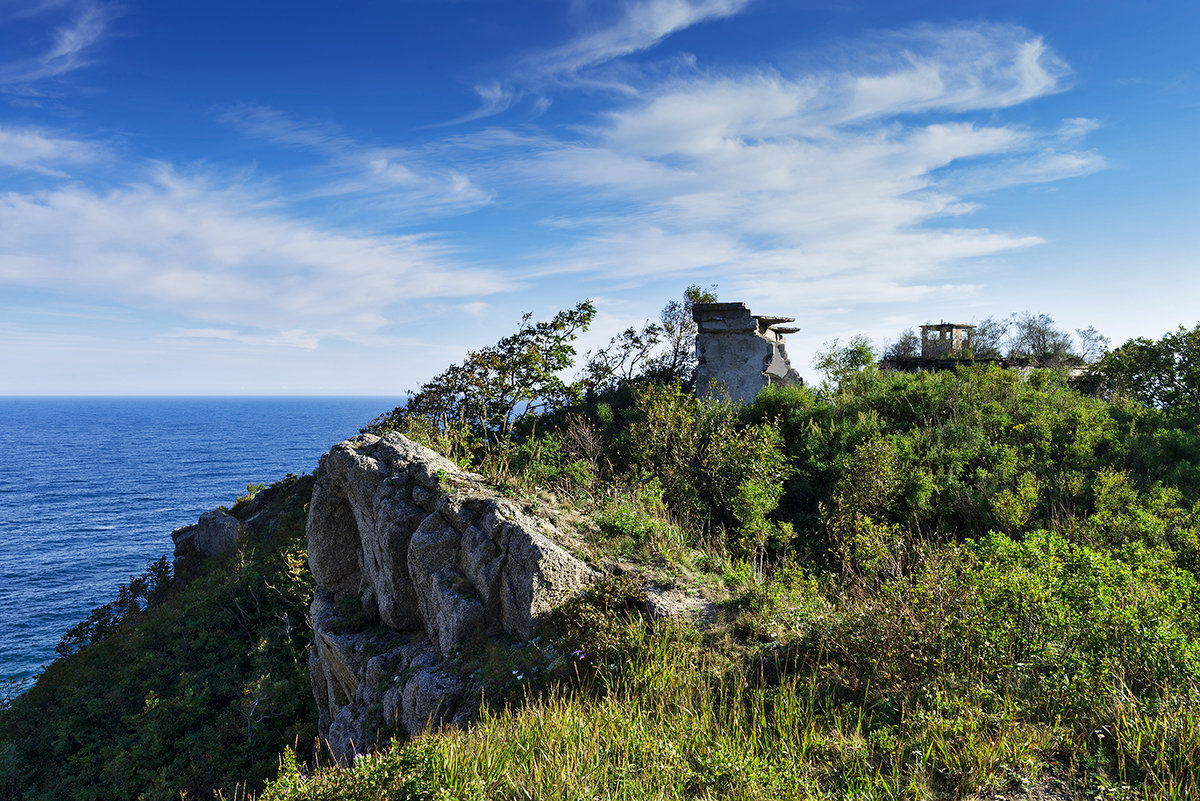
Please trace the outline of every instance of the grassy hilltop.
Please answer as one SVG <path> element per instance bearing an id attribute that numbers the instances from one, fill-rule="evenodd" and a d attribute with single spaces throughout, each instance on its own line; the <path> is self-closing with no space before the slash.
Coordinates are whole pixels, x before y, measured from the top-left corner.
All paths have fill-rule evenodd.
<path id="1" fill-rule="evenodd" d="M 0 798 L 115 798 L 242 797 L 248 787 L 260 799 L 709 798 L 1194 798 L 1200 795 L 1200 387 L 1200 329 L 1125 344 L 1099 362 L 1101 397 L 1079 394 L 1054 370 L 1032 374 L 965 366 L 953 372 L 904 374 L 848 369 L 820 388 L 767 389 L 748 407 L 696 399 L 686 386 L 690 319 L 686 303 L 668 305 L 660 325 L 625 332 L 587 360 L 579 382 L 560 379 L 575 356 L 570 344 L 595 311 L 586 303 L 479 351 L 425 384 L 406 407 L 382 415 L 367 429 L 399 431 L 488 476 L 529 506 L 577 520 L 591 560 L 617 570 L 557 613 L 538 637 L 461 656 L 495 688 L 480 721 L 466 729 L 431 734 L 337 768 L 314 763 L 304 610 L 311 594 L 301 531 L 309 480 L 292 478 L 233 508 L 243 518 L 271 503 L 273 519 L 220 568 L 200 566 L 187 584 L 152 571 L 70 633 L 38 685 L 0 712 Z M 715 619 L 701 625 L 644 619 L 632 577 L 672 583 L 715 604 Z"/>

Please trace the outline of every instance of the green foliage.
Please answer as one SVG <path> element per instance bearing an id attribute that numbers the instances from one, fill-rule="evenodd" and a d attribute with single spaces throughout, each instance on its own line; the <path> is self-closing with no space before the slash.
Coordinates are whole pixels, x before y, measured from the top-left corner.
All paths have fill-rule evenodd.
<path id="1" fill-rule="evenodd" d="M 1072 352 L 1072 342 L 1069 334 L 1055 327 L 1055 321 L 1047 314 L 1042 313 L 1035 315 L 1027 311 L 1020 314 L 1013 314 L 1009 320 L 1009 348 L 1008 355 L 1013 358 L 1031 358 L 1046 364 L 1055 364 L 1079 360 Z"/>
<path id="2" fill-rule="evenodd" d="M 902 568 L 903 534 L 899 526 L 886 520 L 900 501 L 903 483 L 896 446 L 890 439 L 880 437 L 864 442 L 850 455 L 842 476 L 827 505 L 821 508 L 831 549 L 845 571 L 854 572 L 898 574 Z"/>
<path id="3" fill-rule="evenodd" d="M 1186 431 L 1165 427 L 1142 413 L 1076 393 L 1051 373 L 1026 381 L 1014 372 L 993 368 L 961 368 L 956 372 L 856 376 L 834 399 L 826 403 L 803 389 L 770 389 L 759 396 L 748 412 L 751 419 L 778 421 L 787 454 L 794 470 L 777 514 L 803 532 L 817 555 L 829 549 L 823 531 L 830 518 L 818 509 L 823 501 L 828 507 L 841 480 L 856 465 L 854 452 L 868 442 L 886 437 L 900 480 L 884 506 L 867 513 L 874 522 L 900 525 L 927 538 L 979 537 L 994 529 L 1013 533 L 1040 528 L 1059 528 L 1072 536 L 1088 537 L 1086 525 L 1110 471 L 1126 472 L 1137 496 L 1159 494 L 1159 512 L 1178 522 L 1186 517 L 1200 487 L 1194 467 L 1200 441 Z M 1164 511 L 1168 494 L 1176 511 Z"/>
<path id="4" fill-rule="evenodd" d="M 1132 339 L 1104 356 L 1096 367 L 1102 390 L 1111 396 L 1125 396 L 1146 405 L 1176 412 L 1187 416 L 1193 423 L 1200 419 L 1200 324 L 1190 330 L 1183 326 L 1155 341 L 1145 338 Z"/>
<path id="5" fill-rule="evenodd" d="M 561 656 L 590 669 L 556 673 L 523 703 L 486 711 L 477 725 L 398 747 L 442 797 L 651 798 L 891 798 L 989 797 L 1024 788 L 1047 797 L 1196 797 L 1200 792 L 1200 580 L 1200 432 L 1178 413 L 1080 395 L 1057 373 L 963 367 L 956 372 L 897 374 L 850 368 L 838 376 L 837 392 L 768 387 L 748 408 L 698 400 L 676 383 L 633 382 L 571 409 L 570 425 L 529 440 L 544 442 L 540 452 L 511 450 L 511 471 L 542 483 L 573 460 L 588 464 L 601 539 L 628 558 L 648 560 L 676 530 L 738 592 L 708 630 L 640 620 L 631 587 L 601 585 L 551 615 Z M 731 562 L 729 550 L 757 556 Z M 1034 343 L 1029 352 L 1055 353 Z"/>
<path id="6" fill-rule="evenodd" d="M 268 783 L 260 801 L 378 801 L 383 798 L 392 801 L 437 801 L 441 799 L 484 798 L 482 794 L 447 794 L 439 790 L 440 756 L 431 743 L 411 745 L 405 748 L 395 747 L 383 753 L 359 755 L 345 768 L 311 772 L 298 762 L 291 748 L 286 748 L 281 760 L 279 776 Z"/>
<path id="7" fill-rule="evenodd" d="M 631 425 L 630 435 L 641 469 L 658 477 L 666 504 L 694 530 L 726 533 L 726 543 L 741 551 L 762 546 L 779 529 L 767 518 L 779 502 L 788 468 L 780 432 L 772 422 L 744 423 L 736 406 L 711 399 L 701 399 L 674 383 L 663 385 L 649 384 L 635 391 L 635 404 L 639 418 Z"/>
<path id="8" fill-rule="evenodd" d="M 651 380 L 662 383 L 678 380 L 686 386 L 691 386 L 697 364 L 695 346 L 696 324 L 692 317 L 693 307 L 698 304 L 717 303 L 716 286 L 711 286 L 706 289 L 694 285 L 686 288 L 682 300 L 670 300 L 660 313 L 661 330 L 666 347 L 665 351 L 653 359 L 646 370 L 647 377 Z"/>
<path id="9" fill-rule="evenodd" d="M 107 639 L 122 626 L 131 623 L 146 612 L 162 603 L 169 593 L 172 568 L 168 558 L 164 556 L 150 564 L 142 575 L 131 577 L 128 584 L 119 585 L 116 599 L 91 611 L 86 619 L 68 629 L 56 647 L 56 652 L 60 658 L 68 659 L 82 647 Z"/>
<path id="10" fill-rule="evenodd" d="M 611 339 L 606 347 L 594 353 L 590 353 L 582 371 L 580 386 L 583 391 L 592 396 L 615 389 L 634 380 L 648 363 L 663 338 L 663 330 L 657 323 L 647 323 L 640 329 L 632 326 Z"/>
<path id="11" fill-rule="evenodd" d="M 462 364 L 454 364 L 422 386 L 404 405 L 380 416 L 362 429 L 363 433 L 379 434 L 389 430 L 403 430 L 414 417 L 421 421 L 418 425 L 439 432 L 456 431 L 449 439 L 474 448 L 508 437 L 517 421 L 564 406 L 574 398 L 577 391 L 558 376 L 561 371 L 573 365 L 575 353 L 572 343 L 579 333 L 586 331 L 596 313 L 595 306 L 589 301 L 583 301 L 570 310 L 559 312 L 549 321 L 529 323 L 531 315 L 526 314 L 518 331 L 493 345 L 469 353 Z"/>
<path id="12" fill-rule="evenodd" d="M 575 659 L 592 665 L 599 664 L 622 663 L 630 654 L 630 643 L 627 638 L 627 624 L 630 618 L 637 615 L 648 599 L 628 575 L 615 575 L 599 579 L 582 592 L 551 612 L 546 623 L 547 630 L 553 633 L 560 643 L 560 650 L 571 653 Z"/>
<path id="13" fill-rule="evenodd" d="M 186 583 L 165 580 L 165 560 L 121 589 L 117 600 L 98 609 L 64 638 L 63 656 L 47 667 L 34 686 L 0 712 L 0 786 L 12 799 L 179 799 L 181 789 L 191 797 L 208 797 L 216 789 L 259 783 L 274 773 L 281 744 L 311 740 L 316 715 L 311 695 L 306 652 L 310 632 L 304 621 L 312 591 L 305 555 L 304 526 L 312 479 L 293 477 L 259 493 L 259 505 L 268 512 L 237 551 Z"/>
<path id="14" fill-rule="evenodd" d="M 697 364 L 695 353 L 696 324 L 692 318 L 692 309 L 697 304 L 716 302 L 715 286 L 706 290 L 696 286 L 690 286 L 685 289 L 682 300 L 671 300 L 662 309 L 658 323 L 647 323 L 640 330 L 632 326 L 612 339 L 607 347 L 589 356 L 579 383 L 589 397 L 595 397 L 628 386 L 638 380 L 666 383 L 677 381 L 690 386 Z"/>
<path id="15" fill-rule="evenodd" d="M 644 514 L 640 509 L 625 504 L 621 504 L 596 516 L 596 521 L 602 532 L 610 538 L 623 538 L 639 545 L 649 540 L 655 529 L 657 521 Z"/>
<path id="16" fill-rule="evenodd" d="M 823 350 L 818 352 L 814 359 L 814 366 L 826 375 L 826 386 L 840 387 L 854 374 L 875 363 L 877 355 L 870 339 L 860 334 L 855 334 L 844 347 L 837 338 L 823 344 Z"/>
<path id="17" fill-rule="evenodd" d="M 897 360 L 917 358 L 921 355 L 921 338 L 912 327 L 901 332 L 896 341 L 891 343 L 885 348 L 883 355 L 884 360 Z"/>
<path id="18" fill-rule="evenodd" d="M 502 440 L 486 453 L 480 466 L 486 474 L 521 486 L 530 491 L 554 489 L 572 498 L 585 499 L 597 480 L 595 464 L 587 459 L 574 458 L 564 451 L 561 435 L 551 433 L 518 443 L 511 440 Z"/>

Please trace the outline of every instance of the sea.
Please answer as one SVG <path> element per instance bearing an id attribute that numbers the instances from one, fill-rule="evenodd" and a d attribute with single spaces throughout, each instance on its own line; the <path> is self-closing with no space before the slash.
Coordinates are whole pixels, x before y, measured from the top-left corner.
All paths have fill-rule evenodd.
<path id="1" fill-rule="evenodd" d="M 197 521 L 202 512 L 232 503 L 254 483 L 269 484 L 290 474 L 314 472 L 321 454 L 403 400 L 391 397 L 0 397 L 0 678 L 30 679 L 55 657 L 55 647 L 65 631 L 98 606 L 114 599 L 118 586 L 144 571 L 149 562 L 174 552 L 171 531 Z"/>

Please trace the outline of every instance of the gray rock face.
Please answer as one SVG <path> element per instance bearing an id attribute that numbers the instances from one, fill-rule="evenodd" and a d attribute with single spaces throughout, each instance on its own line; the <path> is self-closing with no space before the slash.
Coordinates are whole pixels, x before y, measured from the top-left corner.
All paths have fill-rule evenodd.
<path id="1" fill-rule="evenodd" d="M 310 566 L 319 588 L 312 607 L 314 645 L 310 661 L 314 695 L 321 713 L 320 728 L 336 758 L 344 760 L 395 730 L 413 733 L 458 722 L 472 714 L 472 705 L 462 703 L 468 684 L 445 668 L 442 660 L 473 641 L 501 632 L 526 639 L 544 614 L 582 589 L 597 574 L 554 541 L 559 534 L 548 521 L 532 518 L 507 499 L 499 497 L 479 476 L 466 472 L 434 452 L 393 433 L 381 438 L 366 435 L 339 444 L 321 458 L 309 511 L 307 531 Z M 360 630 L 377 616 L 386 633 L 366 634 Z M 358 617 L 359 627 L 345 625 L 348 618 Z"/>
<path id="2" fill-rule="evenodd" d="M 171 535 L 175 545 L 174 557 L 177 562 L 193 549 L 207 557 L 216 557 L 224 554 L 236 540 L 241 526 L 239 520 L 221 509 L 204 512 L 199 519 L 198 523 L 176 529 Z"/>
<path id="3" fill-rule="evenodd" d="M 699 623 L 710 623 L 716 618 L 716 606 L 709 600 L 688 594 L 677 588 L 663 589 L 653 587 L 645 589 L 646 597 L 645 611 L 652 619 L 675 618 L 690 620 Z"/>

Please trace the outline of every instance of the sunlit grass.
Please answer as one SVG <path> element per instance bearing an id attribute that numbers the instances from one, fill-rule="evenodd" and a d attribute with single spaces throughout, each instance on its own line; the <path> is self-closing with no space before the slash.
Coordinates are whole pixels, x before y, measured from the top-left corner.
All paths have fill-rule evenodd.
<path id="1" fill-rule="evenodd" d="M 583 668 L 577 677 L 500 709 L 485 709 L 478 721 L 463 729 L 425 735 L 349 766 L 307 773 L 290 761 L 261 798 L 270 800 L 450 798 L 543 799 L 919 799 L 984 797 L 1052 783 L 1070 798 L 1197 798 L 1200 757 L 1200 717 L 1192 700 L 1177 687 L 1159 686 L 1157 700 L 1135 699 L 1114 680 L 1093 688 L 1091 715 L 1064 720 L 1047 717 L 1047 701 L 1024 683 L 996 684 L 978 664 L 974 673 L 947 667 L 917 682 L 848 690 L 826 653 L 806 651 L 804 646 L 838 634 L 840 624 L 862 616 L 878 598 L 846 595 L 832 604 L 815 584 L 794 580 L 760 586 L 715 629 L 701 632 L 683 623 L 647 624 L 635 618 L 623 624 L 624 659 Z M 755 615 L 790 623 L 758 628 L 775 632 L 775 643 L 754 647 L 732 633 Z"/>

